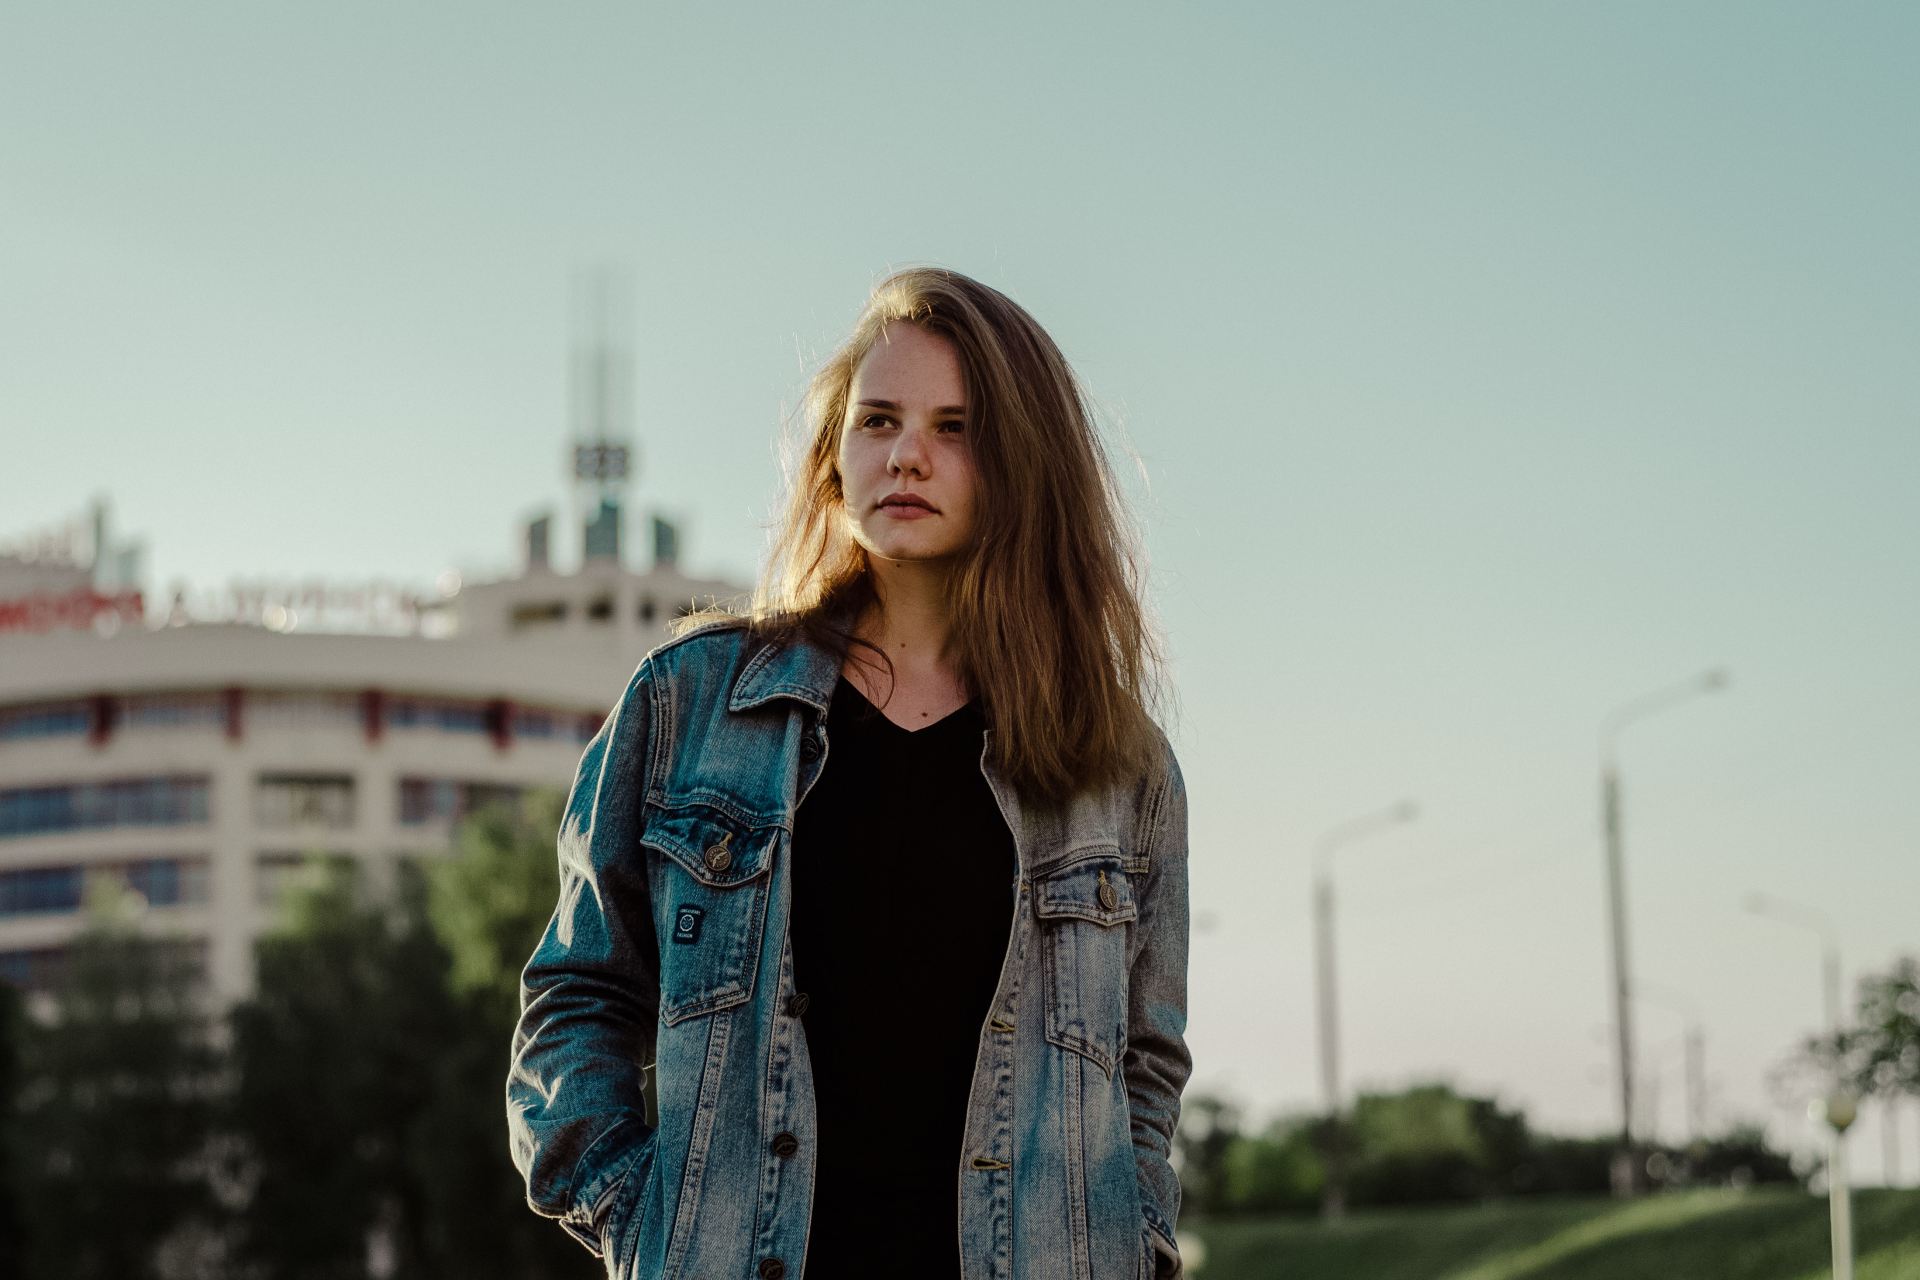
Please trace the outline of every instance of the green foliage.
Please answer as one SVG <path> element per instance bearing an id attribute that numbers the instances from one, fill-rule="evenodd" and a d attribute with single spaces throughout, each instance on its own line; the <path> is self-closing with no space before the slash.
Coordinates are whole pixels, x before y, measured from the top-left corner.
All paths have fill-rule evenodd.
<path id="1" fill-rule="evenodd" d="M 519 1014 L 519 976 L 550 920 L 558 886 L 553 847 L 565 796 L 542 791 L 526 797 L 518 808 L 499 806 L 484 810 L 461 828 L 457 857 L 435 862 L 430 869 L 430 918 L 449 959 L 449 981 L 459 1029 L 438 1062 L 435 1104 L 426 1118 L 435 1144 L 421 1149 L 439 1275 L 463 1277 L 570 1277 L 591 1274 L 596 1265 L 574 1240 L 527 1208 L 524 1184 L 508 1157 L 503 1098 L 511 1036 Z"/>
<path id="2" fill-rule="evenodd" d="M 1909 956 L 1896 959 L 1884 972 L 1865 975 L 1858 984 L 1856 1005 L 1851 1021 L 1834 1033 L 1807 1037 L 1796 1050 L 1769 1071 L 1769 1087 L 1780 1104 L 1797 1107 L 1827 1094 L 1838 1083 L 1860 1096 L 1892 1102 L 1904 1097 L 1920 1097 L 1920 957 Z"/>
<path id="3" fill-rule="evenodd" d="M 352 864 L 317 863 L 318 883 L 293 897 L 286 924 L 257 943 L 257 991 L 230 1012 L 235 1082 L 228 1121 L 240 1144 L 235 1175 L 249 1193 L 239 1236 L 240 1257 L 288 1280 L 364 1275 L 368 1236 L 379 1223 L 388 1228 L 402 1273 L 419 1275 L 424 1256 L 417 1187 L 410 1178 L 409 1146 L 421 1112 L 432 1104 L 434 1064 L 452 1029 L 453 1017 L 444 993 L 445 957 L 425 923 L 425 878 L 402 866 L 391 902 L 365 902 Z"/>
<path id="4" fill-rule="evenodd" d="M 1244 1213 L 1307 1212 L 1318 1205 L 1325 1175 L 1320 1153 L 1324 1140 L 1324 1128 L 1308 1117 L 1290 1117 L 1276 1120 L 1258 1137 L 1235 1136 L 1226 1153 L 1227 1173 L 1223 1212 Z"/>
<path id="5" fill-rule="evenodd" d="M 455 992 L 506 1023 L 508 1036 L 518 1013 L 519 976 L 553 913 L 557 888 L 553 841 L 563 815 L 564 795 L 543 790 L 527 796 L 517 809 L 503 805 L 486 808 L 463 825 L 458 836 L 458 857 L 433 865 L 430 910 L 433 927 L 450 955 L 450 983 Z"/>
<path id="6" fill-rule="evenodd" d="M 502 1097 L 521 968 L 544 927 L 556 894 L 552 844 L 559 802 L 546 797 L 522 810 L 491 808 L 462 827 L 458 856 L 398 864 L 391 894 L 364 893 L 347 867 L 327 869 L 294 903 L 285 926 L 259 943 L 257 992 L 232 1012 L 235 1088 L 230 1121 L 243 1155 L 235 1172 L 252 1193 L 239 1236 L 242 1256 L 266 1274 L 291 1280 L 356 1280 L 366 1274 L 369 1235 L 383 1238 L 397 1275 L 422 1278 L 575 1277 L 592 1274 L 593 1260 L 559 1229 L 532 1214 L 507 1153 Z"/>
<path id="7" fill-rule="evenodd" d="M 18 993 L 8 984 L 0 981 L 0 1277 L 21 1275 L 26 1265 L 22 1247 L 24 1224 L 18 1208 L 18 1143 L 16 1137 L 16 1096 L 18 1088 L 18 1049 L 23 1029 L 24 1012 Z"/>
<path id="8" fill-rule="evenodd" d="M 1174 1138 L 1174 1154 L 1183 1189 L 1183 1211 L 1205 1213 L 1217 1212 L 1228 1200 L 1226 1159 L 1229 1148 L 1240 1136 L 1241 1118 L 1238 1109 L 1223 1099 L 1209 1095 L 1195 1095 L 1186 1100 Z"/>
<path id="9" fill-rule="evenodd" d="M 14 1163 L 25 1237 L 24 1264 L 15 1274 L 75 1280 L 158 1276 L 160 1247 L 212 1222 L 218 1210 L 206 1171 L 217 1063 L 189 957 L 176 941 L 141 937 L 129 922 L 99 911 L 69 949 L 68 969 L 48 1022 L 26 1021 L 21 1036 Z"/>
<path id="10" fill-rule="evenodd" d="M 1519 1112 L 1503 1110 L 1494 1100 L 1462 1095 L 1446 1084 L 1426 1083 L 1395 1093 L 1361 1094 L 1343 1130 L 1347 1147 L 1348 1205 L 1358 1207 L 1488 1200 L 1523 1195 L 1604 1193 L 1609 1189 L 1613 1139 L 1535 1135 Z M 1257 1135 L 1239 1132 L 1239 1111 L 1221 1100 L 1202 1096 L 1188 1100 L 1177 1140 L 1182 1154 L 1183 1212 L 1205 1218 L 1316 1212 L 1319 1207 L 1334 1127 L 1324 1116 L 1292 1115 L 1275 1120 Z M 1796 1180 L 1787 1157 L 1768 1147 L 1759 1129 L 1744 1127 L 1682 1149 L 1652 1149 L 1653 1182 L 1657 1187 L 1739 1186 Z"/>
<path id="11" fill-rule="evenodd" d="M 1482 1198 L 1506 1190 L 1513 1170 L 1528 1145 L 1525 1124 L 1517 1114 L 1503 1112 L 1490 1100 L 1463 1097 L 1445 1084 L 1421 1084 L 1395 1094 L 1361 1094 L 1349 1123 L 1354 1153 L 1349 1179 L 1350 1204 L 1402 1204 Z"/>
<path id="12" fill-rule="evenodd" d="M 1861 982 L 1857 1013 L 1854 1073 L 1857 1086 L 1863 1093 L 1920 1095 L 1920 956 L 1899 958 L 1885 974 L 1870 976 Z"/>

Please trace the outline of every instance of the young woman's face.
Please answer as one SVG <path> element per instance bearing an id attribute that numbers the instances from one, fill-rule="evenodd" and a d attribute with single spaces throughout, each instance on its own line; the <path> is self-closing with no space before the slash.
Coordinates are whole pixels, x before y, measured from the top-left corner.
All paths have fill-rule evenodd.
<path id="1" fill-rule="evenodd" d="M 932 561 L 954 556 L 969 544 L 973 532 L 976 478 L 968 435 L 968 407 L 959 356 L 951 342 L 912 323 L 894 322 L 855 369 L 841 433 L 838 461 L 851 535 L 870 555 L 893 561 Z"/>

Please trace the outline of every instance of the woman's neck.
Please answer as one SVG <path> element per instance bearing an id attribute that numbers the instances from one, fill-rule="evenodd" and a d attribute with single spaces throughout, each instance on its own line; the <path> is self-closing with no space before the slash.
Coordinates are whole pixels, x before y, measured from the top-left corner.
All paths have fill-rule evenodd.
<path id="1" fill-rule="evenodd" d="M 948 566 L 938 562 L 871 561 L 875 600 L 856 625 L 857 635 L 881 648 L 892 662 L 898 678 L 915 683 L 938 676 L 954 679 L 947 657 L 947 647 L 951 632 Z"/>
<path id="2" fill-rule="evenodd" d="M 912 731 L 936 721 L 965 704 L 969 693 L 946 653 L 952 629 L 945 565 L 925 562 L 873 561 L 872 583 L 876 599 L 854 624 L 855 635 L 884 651 L 888 661 L 884 664 L 855 648 L 843 662 L 843 672 L 890 720 Z M 884 674 L 890 665 L 891 679 Z"/>

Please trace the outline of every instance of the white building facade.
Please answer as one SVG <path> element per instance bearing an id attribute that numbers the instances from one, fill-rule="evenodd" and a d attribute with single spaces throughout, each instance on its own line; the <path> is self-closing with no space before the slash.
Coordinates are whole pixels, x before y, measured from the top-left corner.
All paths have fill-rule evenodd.
<path id="1" fill-rule="evenodd" d="M 572 573 L 555 573 L 534 548 L 520 576 L 464 588 L 430 605 L 407 635 L 306 631 L 287 608 L 247 622 L 143 619 L 138 593 L 101 591 L 90 566 L 0 557 L 0 979 L 34 993 L 57 985 L 91 890 L 116 884 L 144 898 L 141 928 L 179 941 L 220 1003 L 245 995 L 253 984 L 252 948 L 310 852 L 346 855 L 378 883 L 398 858 L 439 856 L 452 847 L 454 823 L 481 804 L 532 787 L 566 787 L 581 753 L 647 650 L 667 638 L 666 624 L 693 606 L 743 595 L 733 583 L 684 577 L 668 562 L 638 573 L 603 555 Z"/>

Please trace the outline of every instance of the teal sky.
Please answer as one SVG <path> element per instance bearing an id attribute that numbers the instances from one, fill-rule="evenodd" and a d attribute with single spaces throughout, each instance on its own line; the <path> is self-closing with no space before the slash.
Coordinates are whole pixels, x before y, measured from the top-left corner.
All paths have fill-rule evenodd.
<path id="1" fill-rule="evenodd" d="M 1320 832 L 1407 795 L 1424 816 L 1340 860 L 1343 1019 L 1349 1083 L 1387 1086 L 1442 1074 L 1568 1130 L 1613 1123 L 1595 735 L 1616 705 L 1724 662 L 1733 687 L 1635 727 L 1622 742 L 1636 968 L 1702 1009 L 1717 1118 L 1768 1117 L 1782 1141 L 1806 1140 L 1798 1109 L 1769 1100 L 1763 1073 L 1820 1014 L 1814 939 L 1739 909 L 1750 888 L 1823 907 L 1843 928 L 1848 978 L 1920 944 L 1920 79 L 1920 10 L 1903 4 L 1043 6 L 780 6 L 217 4 L 8 6 L 0 35 L 0 540 L 66 519 L 98 492 L 150 547 L 150 588 L 251 576 L 488 574 L 513 563 L 516 522 L 543 505 L 562 507 L 570 280 L 583 265 L 621 262 L 636 281 L 638 502 L 679 516 L 691 569 L 749 579 L 779 487 L 774 436 L 810 370 L 888 267 L 935 261 L 1008 290 L 1054 332 L 1107 414 L 1147 536 L 1182 709 L 1175 732 L 1192 797 L 1194 1079 L 1264 1113 L 1317 1098 L 1306 855 Z M 1679 1018 L 1652 1008 L 1641 1017 L 1668 1135 L 1680 1133 Z M 1920 1110 L 1901 1115 L 1901 1180 L 1920 1176 Z M 1880 1118 L 1866 1117 L 1855 1163 L 1880 1170 Z"/>

